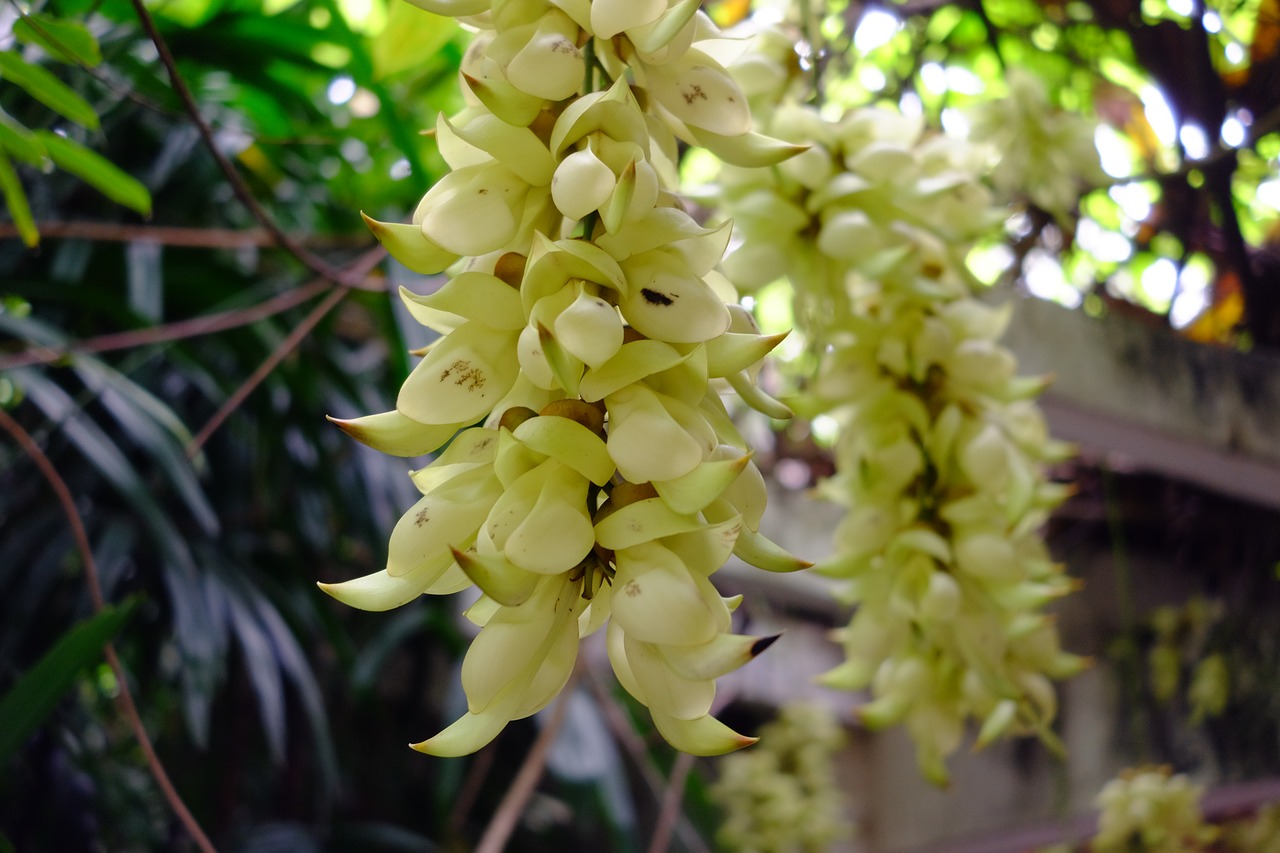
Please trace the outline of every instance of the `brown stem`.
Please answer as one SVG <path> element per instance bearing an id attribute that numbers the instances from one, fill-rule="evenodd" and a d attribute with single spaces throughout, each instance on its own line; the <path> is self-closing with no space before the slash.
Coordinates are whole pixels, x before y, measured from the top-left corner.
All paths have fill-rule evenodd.
<path id="1" fill-rule="evenodd" d="M 229 183 L 235 195 L 254 217 L 273 237 L 277 244 L 288 251 L 313 272 L 331 281 L 347 284 L 352 283 L 343 272 L 308 250 L 280 228 L 252 194 L 242 177 L 216 143 L 210 126 L 204 119 L 190 89 L 177 68 L 175 60 L 142 0 L 131 0 L 136 15 L 144 30 L 157 49 L 159 57 L 167 72 L 174 90 L 182 102 L 191 120 L 195 125 L 206 147 Z"/>
<path id="2" fill-rule="evenodd" d="M 588 684 L 599 705 L 613 736 L 625 749 L 638 769 L 650 792 L 657 798 L 664 789 L 665 783 L 653 762 L 648 756 L 644 742 L 634 730 L 621 707 L 600 681 L 594 671 L 587 668 Z M 684 817 L 677 812 L 675 830 L 686 848 L 697 853 L 709 853 L 706 844 Z"/>
<path id="3" fill-rule="evenodd" d="M 494 742 L 480 751 L 473 759 L 454 802 L 448 818 L 448 827 L 455 834 L 460 832 L 481 791 L 484 782 L 498 753 Z"/>
<path id="4" fill-rule="evenodd" d="M 122 242 L 149 241 L 167 246 L 196 248 L 227 249 L 253 246 L 262 247 L 276 246 L 276 238 L 266 228 L 250 229 L 199 228 L 100 222 L 54 222 L 36 222 L 37 229 L 43 238 L 83 239 L 104 242 Z M 314 235 L 290 236 L 295 242 L 305 245 L 346 248 L 364 248 L 370 244 L 367 235 Z M 18 237 L 17 227 L 11 223 L 0 223 L 0 239 Z"/>
<path id="5" fill-rule="evenodd" d="M 681 805 L 687 778 L 694 765 L 694 756 L 681 752 L 675 760 L 662 802 L 658 821 L 647 853 L 664 853 L 668 850 L 672 834 L 681 813 Z"/>
<path id="6" fill-rule="evenodd" d="M 224 403 L 188 444 L 186 450 L 188 457 L 193 457 L 217 429 L 243 402 L 248 396 L 275 368 L 314 328 L 350 291 L 351 287 L 343 286 L 332 290 L 276 348 Z M 380 248 L 369 252 L 359 258 L 344 271 L 344 275 L 353 276 L 359 281 L 385 254 Z"/>
<path id="7" fill-rule="evenodd" d="M 474 853 L 501 853 L 507 843 L 536 788 L 544 770 L 551 745 L 562 727 L 567 714 L 568 698 L 576 682 L 576 672 L 563 689 L 551 716 L 544 725 L 484 833 Z"/>
<path id="8" fill-rule="evenodd" d="M 338 288 L 331 291 L 275 349 L 223 404 L 187 445 L 186 452 L 188 457 L 194 457 L 211 436 L 288 354 L 292 352 L 313 329 L 350 291 L 345 288 Z"/>
<path id="9" fill-rule="evenodd" d="M 95 613 L 100 613 L 106 606 L 96 565 L 85 528 L 69 488 L 52 463 L 29 433 L 1 407 L 0 424 L 34 462 L 53 490 L 69 522 L 74 540 L 83 562 L 91 601 Z M 126 717 L 144 753 L 150 771 L 166 800 L 197 846 L 204 853 L 216 853 L 216 849 L 196 821 L 169 778 L 144 727 L 128 686 L 128 677 L 111 643 L 107 643 L 104 650 L 105 657 L 114 674 L 118 687 L 117 700 L 121 713 Z"/>
<path id="10" fill-rule="evenodd" d="M 255 305 L 162 325 L 107 334 L 72 343 L 62 347 L 38 347 L 6 357 L 0 357 L 0 370 L 29 365 L 54 362 L 75 353 L 93 353 L 110 351 L 191 338 L 244 326 L 283 312 L 312 298 L 330 287 L 327 279 L 321 278 L 275 296 Z M 349 275 L 362 277 L 386 254 L 380 246 L 360 256 L 348 266 Z M 374 289 L 363 281 L 357 286 L 361 289 Z"/>

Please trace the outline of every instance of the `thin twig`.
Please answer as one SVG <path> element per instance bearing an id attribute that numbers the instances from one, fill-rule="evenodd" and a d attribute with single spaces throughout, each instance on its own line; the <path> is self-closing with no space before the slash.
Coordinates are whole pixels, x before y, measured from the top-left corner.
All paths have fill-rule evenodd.
<path id="1" fill-rule="evenodd" d="M 124 242 L 147 241 L 174 247 L 221 249 L 276 246 L 277 240 L 266 228 L 247 229 L 200 228 L 100 222 L 55 222 L 36 222 L 42 238 L 82 239 L 103 242 Z M 367 233 L 347 235 L 290 235 L 297 244 L 330 248 L 366 248 L 370 243 Z M 16 226 L 11 223 L 0 223 L 0 239 L 19 237 Z"/>
<path id="2" fill-rule="evenodd" d="M 91 601 L 95 614 L 104 611 L 105 602 L 99 577 L 86 530 L 67 484 L 30 434 L 1 407 L 0 424 L 35 463 L 55 493 L 70 525 L 76 546 L 82 558 Z M 128 686 L 128 677 L 111 643 L 107 643 L 104 650 L 105 657 L 114 674 L 118 686 L 117 701 L 122 714 L 126 717 L 143 752 L 152 775 L 168 803 L 199 849 L 205 853 L 217 853 L 215 848 L 192 815 L 169 778 L 144 727 Z"/>
<path id="3" fill-rule="evenodd" d="M 680 751 L 675 760 L 661 805 L 657 824 L 647 853 L 664 853 L 668 850 L 672 834 L 682 812 L 681 807 L 687 778 L 694 765 L 694 756 Z"/>
<path id="4" fill-rule="evenodd" d="M 329 293 L 275 349 L 223 404 L 187 445 L 186 450 L 187 457 L 194 457 L 212 435 L 289 353 L 293 351 L 324 317 L 351 292 L 346 288 L 336 288 Z"/>
<path id="5" fill-rule="evenodd" d="M 550 717 L 544 725 L 484 833 L 474 853 L 500 853 L 505 847 L 539 782 L 544 771 L 549 751 L 567 716 L 568 700 L 576 681 L 576 672 L 563 689 Z"/>
<path id="6" fill-rule="evenodd" d="M 666 783 L 648 755 L 643 740 L 637 735 L 623 711 L 592 669 L 587 668 L 587 683 L 595 696 L 612 734 L 628 753 L 653 796 L 660 800 Z M 682 814 L 678 814 L 675 831 L 686 848 L 697 853 L 711 853 L 702 838 Z"/>
<path id="7" fill-rule="evenodd" d="M 77 353 L 98 353 L 192 338 L 244 326 L 283 312 L 310 299 L 331 287 L 327 279 L 318 278 L 254 305 L 161 325 L 107 334 L 57 347 L 42 346 L 0 358 L 0 370 L 36 364 L 52 363 Z M 362 276 L 386 254 L 381 247 L 375 247 L 352 262 L 348 268 Z M 361 289 L 380 289 L 381 285 L 362 282 L 357 286 Z"/>
<path id="8" fill-rule="evenodd" d="M 328 294 L 276 348 L 224 403 L 186 447 L 187 457 L 193 457 L 222 423 L 236 410 L 256 387 L 262 382 L 289 353 L 293 351 L 321 320 L 349 294 L 351 287 L 339 286 Z M 358 281 L 383 258 L 384 252 L 380 249 L 375 249 L 358 258 L 344 270 L 344 275 L 354 276 Z"/>
<path id="9" fill-rule="evenodd" d="M 343 272 L 296 242 L 292 237 L 281 229 L 253 195 L 242 177 L 218 146 L 210 126 L 204 119 L 190 89 L 178 69 L 174 58 L 142 0 L 131 0 L 136 15 L 144 30 L 157 49 L 159 57 L 167 72 L 174 90 L 182 102 L 191 120 L 195 125 L 206 147 L 225 176 L 235 195 L 261 225 L 273 235 L 278 245 L 287 250 L 312 271 L 332 281 L 350 284 Z"/>
<path id="10" fill-rule="evenodd" d="M 330 287 L 326 282 L 315 282 L 287 291 L 255 305 L 153 327 L 148 327 L 103 335 L 59 347 L 43 346 L 34 348 L 0 359 L 0 370 L 31 365 L 53 363 L 76 353 L 93 353 L 133 348 L 150 344 L 190 338 L 246 325 L 282 312 L 312 298 Z"/>
<path id="11" fill-rule="evenodd" d="M 480 750 L 473 759 L 461 786 L 454 800 L 447 822 L 449 829 L 455 834 L 460 832 L 481 791 L 484 782 L 493 765 L 498 752 L 495 742 Z"/>

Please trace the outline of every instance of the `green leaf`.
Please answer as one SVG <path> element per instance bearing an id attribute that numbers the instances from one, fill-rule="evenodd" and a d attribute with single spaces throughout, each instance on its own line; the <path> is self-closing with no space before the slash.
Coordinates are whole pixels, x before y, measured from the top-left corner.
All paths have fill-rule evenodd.
<path id="1" fill-rule="evenodd" d="M 149 192 L 143 184 L 117 167 L 104 157 L 69 139 L 49 131 L 36 131 L 37 138 L 42 141 L 49 155 L 59 167 L 79 177 L 112 200 L 144 215 L 151 215 L 151 200 Z"/>
<path id="2" fill-rule="evenodd" d="M 97 40 L 84 25 L 42 14 L 32 14 L 23 17 L 13 25 L 13 34 L 20 41 L 40 46 L 54 59 L 67 63 L 95 67 L 101 63 L 102 57 Z"/>
<path id="3" fill-rule="evenodd" d="M 46 69 L 23 60 L 14 51 L 0 51 L 0 78 L 6 79 L 19 87 L 48 107 L 66 118 L 92 130 L 98 129 L 99 123 L 96 113 L 89 103 Z"/>
<path id="4" fill-rule="evenodd" d="M 20 678 L 14 686 L 0 701 L 0 718 L 4 723 L 0 728 L 0 766 L 6 766 L 12 756 L 53 711 L 83 669 L 101 658 L 103 648 L 121 629 L 133 611 L 133 601 L 121 606 L 108 606 L 100 613 L 71 627 L 38 662 Z"/>
<path id="5" fill-rule="evenodd" d="M 39 236 L 25 193 L 11 162 L 4 152 L 0 149 L 0 191 L 3 195 L 6 205 L 22 240 L 30 248 L 38 244 Z"/>
<path id="6" fill-rule="evenodd" d="M 34 133 L 0 109 L 0 148 L 15 158 L 29 164 L 39 166 L 43 164 L 45 157 L 44 147 L 39 142 Z"/>
<path id="7" fill-rule="evenodd" d="M 460 31 L 456 19 L 425 13 L 407 3 L 394 3 L 389 6 L 387 26 L 380 35 L 370 41 L 369 49 L 375 79 L 380 79 L 411 69 L 422 69 L 423 57 L 434 55 Z"/>

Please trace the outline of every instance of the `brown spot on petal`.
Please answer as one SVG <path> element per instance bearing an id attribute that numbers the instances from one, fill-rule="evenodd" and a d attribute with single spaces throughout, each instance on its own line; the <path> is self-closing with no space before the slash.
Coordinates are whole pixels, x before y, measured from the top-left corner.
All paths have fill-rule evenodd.
<path id="1" fill-rule="evenodd" d="M 673 304 L 676 298 L 677 298 L 649 288 L 642 288 L 641 293 L 644 298 L 649 304 L 654 305 L 668 306 Z"/>
<path id="2" fill-rule="evenodd" d="M 709 100 L 707 96 L 700 85 L 696 84 L 692 84 L 684 90 L 681 94 L 687 105 L 693 105 L 696 100 Z"/>
<path id="3" fill-rule="evenodd" d="M 485 386 L 487 379 L 483 370 L 473 366 L 469 360 L 463 359 L 457 359 L 440 373 L 439 381 L 443 382 L 453 377 L 454 384 L 458 386 L 464 386 L 469 390 L 479 390 Z"/>
<path id="4" fill-rule="evenodd" d="M 416 516 L 414 520 L 415 526 L 420 527 L 424 526 L 429 520 L 429 512 L 427 508 L 423 508 Z"/>
<path id="5" fill-rule="evenodd" d="M 629 581 L 622 589 L 623 593 L 629 597 L 633 597 L 642 594 L 642 588 L 634 581 Z"/>

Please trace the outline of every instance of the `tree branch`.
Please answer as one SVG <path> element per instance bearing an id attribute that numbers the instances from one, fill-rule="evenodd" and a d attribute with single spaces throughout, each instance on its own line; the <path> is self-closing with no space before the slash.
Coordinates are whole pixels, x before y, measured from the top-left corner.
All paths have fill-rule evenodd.
<path id="1" fill-rule="evenodd" d="M 63 347 L 37 347 L 6 357 L 0 357 L 0 370 L 36 364 L 52 363 L 77 353 L 97 353 L 191 338 L 244 326 L 280 313 L 308 300 L 331 287 L 327 279 L 320 278 L 277 295 L 255 305 L 162 325 L 107 334 L 71 343 Z M 376 289 L 363 281 L 363 276 L 386 254 L 381 247 L 375 247 L 358 258 L 348 266 L 348 276 L 361 275 L 361 284 L 347 286 L 370 290 Z"/>
<path id="2" fill-rule="evenodd" d="M 124 242 L 147 241 L 175 247 L 222 249 L 275 246 L 277 242 L 273 234 L 265 228 L 241 229 L 199 228 L 100 222 L 55 222 L 36 222 L 41 237 L 52 238 L 80 239 L 103 242 Z M 316 235 L 290 236 L 298 244 L 331 248 L 367 248 L 370 244 L 367 234 L 354 235 Z M 16 226 L 11 223 L 0 223 L 0 239 L 19 237 Z"/>
<path id="3" fill-rule="evenodd" d="M 206 147 L 224 175 L 236 196 L 252 215 L 273 237 L 278 245 L 288 251 L 315 273 L 331 281 L 351 285 L 344 273 L 301 245 L 279 227 L 254 196 L 242 177 L 216 143 L 210 126 L 204 119 L 190 89 L 178 69 L 174 58 L 142 0 L 130 0 L 142 27 L 157 49 L 159 57 L 167 72 L 174 90 L 182 102 L 190 119 L 195 125 Z"/>
<path id="4" fill-rule="evenodd" d="M 0 427 L 7 431 L 39 469 L 53 490 L 69 522 L 75 543 L 83 562 L 90 597 L 95 613 L 100 613 L 106 606 L 96 565 L 86 531 L 69 487 L 31 435 L 0 406 Z M 119 691 L 116 698 L 122 714 L 126 717 L 143 752 L 152 775 L 175 814 L 202 853 L 216 853 L 216 849 L 196 821 L 169 778 L 144 727 L 128 686 L 128 677 L 111 643 L 107 643 L 104 650 L 105 657 L 115 676 Z"/>
<path id="5" fill-rule="evenodd" d="M 599 705 L 612 734 L 628 753 L 654 797 L 661 801 L 659 794 L 664 790 L 664 781 L 654 763 L 648 755 L 643 741 L 634 730 L 621 707 L 600 681 L 594 670 L 587 668 L 587 682 Z M 674 830 L 686 848 L 697 853 L 710 853 L 708 847 L 690 823 L 677 812 Z"/>
<path id="6" fill-rule="evenodd" d="M 478 844 L 474 853 L 501 853 L 507 843 L 536 788 L 545 767 L 550 747 L 563 725 L 567 714 L 568 698 L 577 681 L 576 670 L 563 689 L 549 720 L 545 723 Z"/>
<path id="7" fill-rule="evenodd" d="M 694 756 L 680 751 L 675 760 L 662 802 L 657 824 L 647 853 L 664 853 L 668 850 L 673 830 L 681 814 L 681 807 L 687 778 L 694 765 Z"/>
<path id="8" fill-rule="evenodd" d="M 293 351 L 324 317 L 350 293 L 351 287 L 341 286 L 332 290 L 275 349 L 267 358 L 240 386 L 187 445 L 186 452 L 189 458 L 194 456 L 216 430 L 289 353 Z M 363 255 L 345 269 L 343 275 L 361 279 L 386 254 L 380 247 Z"/>

